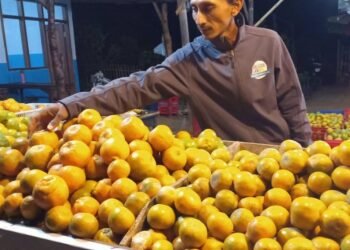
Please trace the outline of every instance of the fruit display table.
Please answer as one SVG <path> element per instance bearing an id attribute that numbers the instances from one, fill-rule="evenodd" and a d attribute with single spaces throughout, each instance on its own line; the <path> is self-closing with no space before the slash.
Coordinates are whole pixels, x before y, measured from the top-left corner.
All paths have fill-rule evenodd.
<path id="1" fill-rule="evenodd" d="M 18 224 L 14 224 L 4 221 L 0 221 L 0 227 L 1 249 L 6 249 L 17 250 L 28 249 L 45 250 L 49 249 L 72 250 L 97 250 L 95 249 L 104 250 L 125 250 L 129 248 L 119 246 L 117 247 L 99 243 L 95 241 L 78 239 L 67 236 L 60 234 L 51 233 L 47 233 L 42 230 L 38 228 L 30 227 Z"/>

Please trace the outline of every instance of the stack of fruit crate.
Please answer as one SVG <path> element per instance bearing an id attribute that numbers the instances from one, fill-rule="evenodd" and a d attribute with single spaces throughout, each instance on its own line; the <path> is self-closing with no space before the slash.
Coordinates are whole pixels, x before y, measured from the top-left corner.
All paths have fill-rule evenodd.
<path id="1" fill-rule="evenodd" d="M 158 110 L 161 116 L 162 115 L 174 115 L 178 114 L 179 110 L 179 97 L 175 96 L 164 100 L 159 101 L 158 106 Z"/>

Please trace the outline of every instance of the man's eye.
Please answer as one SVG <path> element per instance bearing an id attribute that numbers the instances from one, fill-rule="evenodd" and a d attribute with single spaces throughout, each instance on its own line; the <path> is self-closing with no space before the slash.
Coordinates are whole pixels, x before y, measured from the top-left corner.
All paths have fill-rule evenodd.
<path id="1" fill-rule="evenodd" d="M 198 8 L 194 6 L 192 6 L 192 10 L 193 12 L 197 12 L 198 10 Z"/>

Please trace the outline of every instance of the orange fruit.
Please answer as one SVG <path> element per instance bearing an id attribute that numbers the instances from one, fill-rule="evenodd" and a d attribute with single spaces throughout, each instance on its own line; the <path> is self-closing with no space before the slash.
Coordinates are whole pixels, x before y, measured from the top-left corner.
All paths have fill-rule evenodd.
<path id="1" fill-rule="evenodd" d="M 232 187 L 232 183 L 233 179 L 231 174 L 230 173 L 227 169 L 217 169 L 217 170 L 213 172 L 210 178 L 210 187 L 214 190 L 212 191 L 217 192 L 224 189 L 229 189 Z"/>
<path id="2" fill-rule="evenodd" d="M 244 233 L 246 233 L 249 222 L 253 220 L 254 216 L 254 214 L 249 210 L 245 208 L 238 208 L 231 214 L 230 218 L 234 226 L 234 230 L 237 232 Z"/>
<path id="3" fill-rule="evenodd" d="M 108 224 L 109 226 L 112 230 L 114 234 L 121 235 L 126 233 L 133 224 L 135 220 L 135 217 L 133 213 L 129 210 L 123 206 L 118 206 L 109 214 L 108 219 Z"/>
<path id="4" fill-rule="evenodd" d="M 113 127 L 119 129 L 121 123 L 123 119 L 120 115 L 115 114 L 113 115 L 109 115 L 103 118 L 103 121 L 107 122 L 113 125 Z"/>
<path id="5" fill-rule="evenodd" d="M 95 216 L 89 213 L 77 213 L 75 214 L 74 214 L 69 224 L 69 232 L 74 236 L 81 238 L 91 238 L 95 235 L 99 228 L 99 224 L 98 221 Z"/>
<path id="6" fill-rule="evenodd" d="M 141 181 L 146 178 L 149 177 L 153 176 L 156 170 L 156 162 L 152 154 L 151 155 L 148 151 L 142 150 L 138 150 L 130 154 L 127 160 L 130 166 L 130 171 L 131 169 L 130 175 L 133 180 L 137 181 Z"/>
<path id="7" fill-rule="evenodd" d="M 315 250 L 340 250 L 339 244 L 335 241 L 331 239 L 324 237 L 320 237 L 320 236 L 312 239 L 312 242 L 315 248 Z"/>
<path id="8" fill-rule="evenodd" d="M 102 120 L 102 118 L 100 114 L 97 110 L 93 109 L 86 109 L 81 112 L 80 113 L 77 118 L 78 120 L 76 121 L 80 124 L 87 126 L 88 128 L 92 128 L 95 124 Z"/>
<path id="9" fill-rule="evenodd" d="M 204 199 L 211 195 L 211 191 L 210 184 L 208 179 L 203 177 L 201 177 L 197 179 L 191 184 L 191 188 L 199 195 L 201 199 Z"/>
<path id="10" fill-rule="evenodd" d="M 1 154 L 0 161 L 0 173 L 10 177 L 15 177 L 21 170 L 24 167 L 23 162 L 24 157 L 21 152 L 15 149 L 10 148 Z"/>
<path id="11" fill-rule="evenodd" d="M 23 178 L 21 178 L 20 182 L 21 190 L 22 190 L 24 194 L 31 194 L 34 187 L 37 182 L 42 178 L 47 175 L 47 173 L 41 170 L 37 169 L 33 169 L 24 174 Z"/>
<path id="12" fill-rule="evenodd" d="M 44 221 L 45 226 L 49 231 L 58 233 L 61 232 L 65 231 L 68 227 L 73 215 L 71 211 L 70 207 L 69 207 L 65 205 L 59 205 L 61 206 L 56 206 L 47 211 Z"/>
<path id="13" fill-rule="evenodd" d="M 60 159 L 58 151 L 56 154 L 55 152 L 47 164 L 46 169 L 49 170 L 52 166 L 57 164 L 61 164 Z"/>
<path id="14" fill-rule="evenodd" d="M 326 142 L 321 140 L 316 140 L 318 141 L 314 141 L 311 145 L 308 146 L 308 151 L 309 155 L 320 154 L 329 155 L 331 151 L 331 149 L 330 145 Z"/>
<path id="15" fill-rule="evenodd" d="M 345 166 L 340 166 L 336 168 L 332 171 L 331 177 L 335 186 L 341 190 L 346 191 L 349 189 L 350 189 L 350 168 Z"/>
<path id="16" fill-rule="evenodd" d="M 128 177 L 130 173 L 130 166 L 128 162 L 122 159 L 118 159 L 120 158 L 113 160 L 108 166 L 107 170 L 107 174 L 108 176 L 111 180 L 113 182 L 118 179 Z"/>
<path id="17" fill-rule="evenodd" d="M 297 174 L 301 172 L 305 169 L 307 162 L 308 156 L 303 150 L 299 149 L 292 149 L 294 150 L 289 150 L 286 152 L 282 154 L 280 165 L 281 168 L 284 169 L 288 170 L 294 174 Z"/>
<path id="18" fill-rule="evenodd" d="M 326 208 L 331 209 L 339 209 L 345 212 L 349 215 L 350 215 L 350 204 L 348 202 L 344 201 L 336 201 L 332 203 Z"/>
<path id="19" fill-rule="evenodd" d="M 266 238 L 264 238 L 257 241 L 254 246 L 254 250 L 282 250 L 282 248 L 280 244 L 274 239 Z"/>
<path id="20" fill-rule="evenodd" d="M 209 167 L 207 165 L 203 164 L 195 164 L 197 165 L 193 165 L 188 172 L 188 173 L 187 177 L 189 182 L 192 183 L 197 179 L 201 177 L 205 178 L 210 179 L 211 175 L 211 171 Z"/>
<path id="21" fill-rule="evenodd" d="M 256 182 L 253 176 L 250 172 L 244 171 L 242 171 L 238 173 L 233 177 L 233 183 L 235 192 L 241 197 L 248 197 L 253 196 L 256 194 L 257 188 Z"/>
<path id="22" fill-rule="evenodd" d="M 125 140 L 118 138 L 113 137 L 108 139 L 101 145 L 100 152 L 100 154 L 106 164 L 108 164 L 116 158 L 125 159 L 129 156 L 130 151 L 128 143 Z"/>
<path id="23" fill-rule="evenodd" d="M 234 227 L 232 222 L 228 216 L 227 214 L 220 212 L 214 212 L 214 213 L 210 215 L 207 219 L 206 225 L 207 225 L 208 230 L 209 234 L 219 240 L 223 240 L 229 235 L 233 232 Z"/>
<path id="24" fill-rule="evenodd" d="M 232 215 L 230 214 L 237 208 L 238 204 L 238 198 L 236 194 L 230 190 L 223 189 L 225 190 L 221 190 L 216 194 L 215 199 L 215 206 L 222 212 L 228 215 Z"/>
<path id="25" fill-rule="evenodd" d="M 272 238 L 275 236 L 276 232 L 276 227 L 272 219 L 269 218 L 264 216 L 258 216 L 253 219 L 253 220 L 249 222 L 247 229 L 247 233 L 246 234 L 249 240 L 254 243 L 263 238 Z"/>
<path id="26" fill-rule="evenodd" d="M 220 159 L 228 163 L 231 159 L 231 157 L 232 157 L 230 152 L 229 151 L 226 147 L 221 147 L 219 148 L 218 148 L 212 151 L 211 154 L 212 159 Z"/>
<path id="27" fill-rule="evenodd" d="M 11 181 L 6 184 L 3 189 L 3 194 L 1 194 L 5 197 L 6 197 L 11 194 L 16 193 L 22 193 L 22 190 L 20 184 L 20 180 L 13 180 L 15 181 Z"/>
<path id="28" fill-rule="evenodd" d="M 107 170 L 108 166 L 104 163 L 103 159 L 100 155 L 96 154 L 91 157 L 86 166 L 85 169 L 86 178 L 92 180 L 99 180 L 107 177 Z"/>
<path id="29" fill-rule="evenodd" d="M 181 139 L 190 139 L 192 138 L 191 134 L 187 131 L 183 130 L 181 130 L 177 132 L 175 136 L 176 138 Z"/>
<path id="30" fill-rule="evenodd" d="M 169 170 L 174 171 L 182 169 L 185 167 L 187 160 L 187 156 L 185 150 L 181 148 L 175 146 L 171 146 L 165 150 L 164 151 L 162 155 L 162 162 Z"/>
<path id="31" fill-rule="evenodd" d="M 207 219 L 208 219 L 210 215 L 214 214 L 216 212 L 220 212 L 215 206 L 208 204 L 203 204 L 195 217 L 205 224 L 207 223 Z"/>
<path id="32" fill-rule="evenodd" d="M 92 197 L 86 196 L 85 197 L 81 197 L 76 200 L 72 206 L 72 210 L 73 214 L 80 213 L 89 213 L 93 215 L 96 215 L 100 205 L 98 201 Z"/>
<path id="33" fill-rule="evenodd" d="M 21 181 L 25 175 L 25 174 L 29 172 L 31 170 L 27 167 L 24 168 L 17 174 L 16 179 L 17 180 Z M 1 178 L 3 178 L 3 176 L 0 177 Z"/>
<path id="34" fill-rule="evenodd" d="M 134 192 L 128 196 L 124 204 L 126 208 L 128 208 L 135 216 L 136 217 L 147 203 L 150 201 L 150 197 L 147 194 L 143 192 Z"/>
<path id="35" fill-rule="evenodd" d="M 48 163 L 51 159 L 54 154 L 52 147 L 44 144 L 39 144 L 41 145 L 35 145 L 30 147 L 26 152 L 24 156 L 24 161 L 25 165 L 31 169 L 37 169 L 46 170 L 47 168 Z"/>
<path id="36" fill-rule="evenodd" d="M 101 203 L 98 210 L 98 218 L 101 224 L 108 225 L 108 217 L 109 215 L 115 208 L 123 206 L 123 202 L 122 204 L 119 200 L 113 198 L 109 198 Z"/>
<path id="37" fill-rule="evenodd" d="M 151 249 L 153 243 L 155 242 L 153 238 L 154 234 L 153 230 L 144 230 L 137 233 L 132 237 L 130 246 L 131 246 L 132 249 Z"/>
<path id="38" fill-rule="evenodd" d="M 38 218 L 42 215 L 42 211 L 36 204 L 32 196 L 31 195 L 27 195 L 29 196 L 24 197 L 20 206 L 20 209 L 22 217 L 27 220 L 34 220 Z"/>
<path id="39" fill-rule="evenodd" d="M 263 181 L 259 175 L 253 174 L 253 177 L 256 184 L 257 190 L 256 189 L 256 194 L 254 195 L 259 196 L 260 196 L 264 194 L 266 190 L 266 185 L 264 181 Z"/>
<path id="40" fill-rule="evenodd" d="M 290 212 L 290 220 L 292 225 L 300 229 L 305 230 L 311 230 L 315 228 L 318 224 L 321 218 L 321 214 L 326 210 L 325 204 L 321 201 L 315 198 L 309 197 L 299 197 L 292 201 Z"/>
<path id="41" fill-rule="evenodd" d="M 289 210 L 292 201 L 290 196 L 288 192 L 286 190 L 279 188 L 271 188 L 273 189 L 269 189 L 265 194 L 264 199 L 264 207 L 266 208 L 273 205 L 279 205 Z"/>
<path id="42" fill-rule="evenodd" d="M 216 239 L 212 237 L 209 237 L 205 243 L 201 248 L 201 250 L 222 250 L 223 248 L 223 242 L 219 241 Z"/>
<path id="43" fill-rule="evenodd" d="M 149 225 L 150 225 L 152 229 L 162 230 L 167 229 L 173 226 L 175 222 L 175 214 L 172 208 L 169 206 L 161 204 L 156 204 L 151 207 L 147 213 L 147 221 Z"/>
<path id="44" fill-rule="evenodd" d="M 56 175 L 60 176 L 66 183 L 69 189 L 70 194 L 77 190 L 78 189 L 83 186 L 86 180 L 86 176 L 84 170 L 78 167 L 70 165 L 67 165 L 60 168 L 59 168 L 55 174 Z"/>
<path id="45" fill-rule="evenodd" d="M 69 194 L 69 189 L 64 179 L 58 176 L 48 174 L 39 180 L 35 185 L 33 189 L 33 194 L 32 194 L 36 204 L 42 209 L 47 210 L 55 206 L 63 205 L 67 201 Z"/>
<path id="46" fill-rule="evenodd" d="M 136 139 L 143 139 L 146 135 L 147 137 L 148 129 L 145 125 L 141 119 L 135 116 L 131 116 L 122 120 L 120 124 L 120 130 L 124 135 L 127 142 L 130 142 Z"/>
<path id="47" fill-rule="evenodd" d="M 345 211 L 338 209 L 326 209 L 322 214 L 320 224 L 322 233 L 338 240 L 350 233 L 350 217 Z"/>
<path id="48" fill-rule="evenodd" d="M 138 184 L 139 190 L 140 191 L 145 193 L 151 198 L 152 198 L 157 195 L 158 192 L 162 186 L 160 181 L 157 179 L 152 177 L 148 177 Z"/>
<path id="49" fill-rule="evenodd" d="M 340 244 L 341 250 L 349 250 L 350 248 L 350 237 L 348 234 L 347 236 L 343 238 L 340 242 Z"/>
<path id="50" fill-rule="evenodd" d="M 264 180 L 269 181 L 271 180 L 273 174 L 278 170 L 279 170 L 279 163 L 273 158 L 263 158 L 258 162 L 257 167 L 257 171 L 258 173 Z"/>
<path id="51" fill-rule="evenodd" d="M 332 180 L 330 176 L 323 172 L 317 171 L 318 172 L 313 172 L 309 177 L 307 181 L 307 187 L 313 192 L 318 195 L 320 195 L 324 192 L 332 188 Z"/>
<path id="52" fill-rule="evenodd" d="M 332 203 L 336 201 L 346 201 L 346 195 L 343 193 L 337 190 L 333 190 L 331 189 L 326 191 L 321 194 L 320 199 L 326 206 L 328 206 Z"/>
<path id="53" fill-rule="evenodd" d="M 265 209 L 261 214 L 263 216 L 270 217 L 268 218 L 272 219 L 276 226 L 277 230 L 278 230 L 287 226 L 288 226 L 289 222 L 289 213 L 287 209 L 281 206 L 277 205 L 273 205 Z"/>
<path id="54" fill-rule="evenodd" d="M 121 131 L 119 129 L 111 128 L 106 128 L 106 129 L 102 131 L 98 139 L 97 147 L 99 147 L 107 140 L 111 138 L 114 138 L 118 140 L 125 140 L 125 138 Z"/>
<path id="55" fill-rule="evenodd" d="M 103 132 L 107 129 L 109 128 L 113 128 L 110 122 L 102 120 L 97 123 L 91 128 L 92 138 L 93 141 L 98 141 L 101 134 Z"/>
<path id="56" fill-rule="evenodd" d="M 297 236 L 298 237 L 294 237 L 288 240 L 283 247 L 283 250 L 301 250 L 299 249 L 308 250 L 315 250 L 315 248 L 311 240 L 307 239 L 306 238 Z"/>
<path id="57" fill-rule="evenodd" d="M 144 150 L 148 151 L 152 154 L 153 154 L 153 150 L 150 144 L 146 141 L 140 139 L 136 139 L 132 141 L 129 144 L 130 151 L 131 153 L 137 150 Z"/>
<path id="58" fill-rule="evenodd" d="M 36 145 L 43 144 L 51 146 L 51 148 L 56 149 L 58 149 L 57 148 L 59 144 L 59 140 L 57 134 L 54 132 L 42 130 L 41 131 L 37 131 L 32 134 L 29 140 L 29 145 L 32 146 Z"/>
<path id="59" fill-rule="evenodd" d="M 18 150 L 24 155 L 27 150 L 29 146 L 29 139 L 24 137 L 18 137 L 17 139 L 16 137 L 11 147 Z"/>
<path id="60" fill-rule="evenodd" d="M 339 146 L 338 151 L 339 162 L 340 161 L 342 165 L 350 166 L 350 140 L 345 140 L 347 141 L 343 141 Z"/>
<path id="61" fill-rule="evenodd" d="M 205 164 L 209 166 L 211 161 L 212 161 L 211 156 L 208 152 L 202 149 L 194 148 L 188 148 L 185 150 L 187 157 L 187 166 L 190 167 L 196 164 L 203 163 L 201 164 Z"/>
<path id="62" fill-rule="evenodd" d="M 293 200 L 298 197 L 305 196 L 310 196 L 310 193 L 308 187 L 305 183 L 298 183 L 293 186 L 290 192 L 290 193 L 292 200 Z"/>
<path id="63" fill-rule="evenodd" d="M 125 202 L 128 196 L 133 193 L 138 191 L 138 188 L 136 183 L 132 180 L 128 178 L 121 178 L 113 182 L 110 192 L 110 196 L 111 198 L 115 198 L 121 201 L 121 202 Z"/>
<path id="64" fill-rule="evenodd" d="M 185 215 L 195 215 L 199 210 L 201 206 L 201 200 L 198 194 L 188 187 L 181 187 L 176 190 L 175 199 L 174 201 L 175 207 L 179 212 Z"/>
<path id="65" fill-rule="evenodd" d="M 159 180 L 160 181 L 162 186 L 167 186 L 174 185 L 176 183 L 176 179 L 173 176 L 169 175 L 164 175 L 160 177 Z"/>
<path id="66" fill-rule="evenodd" d="M 249 210 L 256 216 L 258 215 L 262 212 L 263 208 L 263 203 L 256 197 L 246 197 L 244 198 L 243 198 L 239 201 L 238 206 L 240 208 L 244 208 Z"/>
<path id="67" fill-rule="evenodd" d="M 187 174 L 187 172 L 186 171 L 182 169 L 183 170 L 178 170 L 174 171 L 171 175 L 177 180 L 178 180 L 186 176 Z M 163 171 L 166 172 L 163 174 L 169 174 L 168 170 L 167 172 Z M 160 172 L 160 169 L 158 169 L 157 172 Z M 163 168 L 167 169 L 166 167 Z M 159 166 L 158 164 L 157 167 Z"/>
<path id="68" fill-rule="evenodd" d="M 272 158 L 276 160 L 278 162 L 280 162 L 281 158 L 281 153 L 275 148 L 266 148 L 264 149 L 260 152 L 258 156 L 259 160 L 263 159 L 264 158 Z"/>
<path id="69" fill-rule="evenodd" d="M 228 167 L 228 164 L 224 161 L 220 159 L 214 159 L 212 160 L 211 160 L 209 164 L 209 169 L 210 167 L 211 172 L 214 172 L 219 169 L 223 169 Z"/>
<path id="70" fill-rule="evenodd" d="M 208 135 L 204 135 L 202 136 L 198 136 L 197 145 L 198 148 L 203 149 L 209 152 L 210 153 L 215 150 L 219 146 L 219 142 L 216 136 Z"/>
<path id="71" fill-rule="evenodd" d="M 282 169 L 280 170 L 278 170 L 272 175 L 271 182 L 272 187 L 277 188 L 281 188 L 287 191 L 288 191 L 292 188 L 295 183 L 295 178 L 292 172 L 288 170 Z"/>
<path id="72" fill-rule="evenodd" d="M 91 152 L 89 148 L 86 144 L 81 141 L 76 140 L 72 140 L 67 142 L 63 144 L 59 150 L 59 154 L 60 160 L 61 161 L 63 165 L 71 165 L 83 168 L 87 165 L 91 157 Z"/>
<path id="73" fill-rule="evenodd" d="M 310 173 L 317 171 L 321 171 L 326 173 L 329 174 L 331 173 L 334 167 L 334 165 L 331 159 L 327 155 L 321 154 L 315 154 L 311 156 L 310 156 L 307 161 L 307 171 Z"/>
<path id="74" fill-rule="evenodd" d="M 82 124 L 75 124 L 70 126 L 64 131 L 63 135 L 63 139 L 65 142 L 73 140 L 78 140 L 83 142 L 88 145 L 92 140 L 92 133 L 90 129 L 86 126 Z"/>
<path id="75" fill-rule="evenodd" d="M 23 200 L 23 196 L 22 193 L 14 193 L 10 194 L 6 197 L 2 206 L 2 209 L 4 213 L 7 217 L 18 217 L 21 215 L 20 208 L 21 205 Z"/>
<path id="76" fill-rule="evenodd" d="M 117 241 L 111 229 L 109 228 L 100 228 L 96 233 L 93 238 L 95 241 L 102 242 L 106 244 L 112 245 L 116 245 L 117 244 L 116 240 Z"/>
<path id="77" fill-rule="evenodd" d="M 97 184 L 97 182 L 93 180 L 87 180 L 82 187 L 77 190 L 72 194 L 71 193 L 70 199 L 70 203 L 73 204 L 74 204 L 75 200 L 81 197 L 87 196 L 91 196 L 93 194 L 91 194 L 93 190 Z"/>
<path id="78" fill-rule="evenodd" d="M 225 240 L 224 243 L 223 250 L 230 250 L 234 249 L 245 250 L 250 250 L 251 248 L 250 243 L 246 236 L 242 233 L 232 233 L 234 234 L 230 234 Z"/>
<path id="79" fill-rule="evenodd" d="M 176 189 L 174 187 L 170 186 L 164 186 L 163 188 L 162 186 L 156 196 L 156 200 L 157 204 L 162 204 L 170 206 L 172 206 L 174 203 L 176 193 Z"/>
<path id="80" fill-rule="evenodd" d="M 171 242 L 167 240 L 158 240 L 153 243 L 152 248 L 151 250 L 173 250 L 173 246 Z"/>
<path id="81" fill-rule="evenodd" d="M 283 246 L 289 239 L 296 237 L 304 237 L 300 230 L 296 228 L 292 227 L 285 227 L 281 229 L 280 229 L 277 234 L 277 239 L 279 243 Z"/>
<path id="82" fill-rule="evenodd" d="M 161 152 L 169 148 L 173 144 L 174 140 L 174 136 L 171 129 L 168 126 L 164 125 L 158 125 L 153 129 L 151 130 L 148 136 L 148 141 L 151 145 L 153 149 L 159 152 Z"/>
<path id="83" fill-rule="evenodd" d="M 202 246 L 206 242 L 208 233 L 206 227 L 200 220 L 193 218 L 188 217 L 183 220 L 180 225 L 179 230 L 179 236 L 185 248 L 198 248 Z"/>
<path id="84" fill-rule="evenodd" d="M 254 173 L 256 170 L 258 163 L 258 157 L 254 155 L 249 155 L 241 158 L 239 162 L 241 162 L 240 163 L 239 167 L 241 171 L 246 171 L 252 173 Z"/>
<path id="85" fill-rule="evenodd" d="M 280 144 L 279 148 L 279 152 L 282 154 L 288 151 L 297 149 L 299 150 L 303 149 L 302 148 L 301 144 L 296 141 L 290 139 L 286 139 L 288 140 L 285 140 Z"/>

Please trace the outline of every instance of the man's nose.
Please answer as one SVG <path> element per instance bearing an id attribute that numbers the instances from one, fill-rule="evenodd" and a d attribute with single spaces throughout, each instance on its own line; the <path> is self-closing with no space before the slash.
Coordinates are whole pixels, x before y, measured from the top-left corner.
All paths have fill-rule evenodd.
<path id="1" fill-rule="evenodd" d="M 195 21 L 197 25 L 201 26 L 205 24 L 206 23 L 206 19 L 204 14 L 199 11 L 198 11 L 195 16 Z"/>

